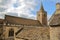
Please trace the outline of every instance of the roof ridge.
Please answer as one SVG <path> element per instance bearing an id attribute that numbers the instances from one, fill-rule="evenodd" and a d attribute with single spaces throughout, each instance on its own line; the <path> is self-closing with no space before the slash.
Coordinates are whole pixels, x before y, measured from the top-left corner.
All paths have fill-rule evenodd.
<path id="1" fill-rule="evenodd" d="M 31 19 L 20 17 L 8 15 L 5 15 L 5 18 L 7 16 L 11 17 L 18 18 L 29 20 L 37 21 L 38 20 Z"/>

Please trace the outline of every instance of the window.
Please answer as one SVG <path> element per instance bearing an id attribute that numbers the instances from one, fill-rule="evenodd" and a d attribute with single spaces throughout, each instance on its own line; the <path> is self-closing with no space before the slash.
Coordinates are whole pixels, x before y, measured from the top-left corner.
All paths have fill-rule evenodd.
<path id="1" fill-rule="evenodd" d="M 46 14 L 43 15 L 46 16 Z"/>
<path id="2" fill-rule="evenodd" d="M 11 29 L 9 31 L 9 37 L 10 37 L 14 36 L 14 31 L 15 30 Z"/>
<path id="3" fill-rule="evenodd" d="M 40 14 L 37 15 L 40 16 Z"/>

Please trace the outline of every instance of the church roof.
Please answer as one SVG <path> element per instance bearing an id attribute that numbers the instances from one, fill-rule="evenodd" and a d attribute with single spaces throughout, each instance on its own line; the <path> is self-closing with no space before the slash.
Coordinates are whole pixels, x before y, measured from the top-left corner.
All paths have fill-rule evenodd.
<path id="1" fill-rule="evenodd" d="M 28 19 L 24 18 L 18 17 L 13 16 L 5 15 L 5 19 L 8 23 L 15 24 L 24 25 L 35 26 L 41 26 L 41 23 L 37 20 Z"/>
<path id="2" fill-rule="evenodd" d="M 58 4 L 60 4 L 60 3 L 55 4 L 57 5 Z"/>
<path id="3" fill-rule="evenodd" d="M 37 27 L 39 28 L 35 27 L 27 27 L 23 28 L 23 29 L 17 36 L 16 34 L 16 38 L 27 39 L 31 39 L 29 38 L 39 40 L 36 38 L 40 38 L 43 34 L 47 34 L 48 35 L 49 34 L 49 30 L 47 26 L 47 29 L 46 27 L 42 28 L 44 27 Z M 40 32 L 39 33 L 39 31 L 40 31 Z"/>
<path id="4" fill-rule="evenodd" d="M 44 10 L 43 5 L 41 2 L 41 6 L 40 10 Z"/>
<path id="5" fill-rule="evenodd" d="M 60 26 L 60 14 L 55 14 L 51 17 L 49 25 L 52 26 Z"/>
<path id="6" fill-rule="evenodd" d="M 40 11 L 45 11 L 42 3 L 41 4 Z"/>
<path id="7" fill-rule="evenodd" d="M 0 19 L 0 24 L 4 22 L 2 21 L 5 19 Z"/>

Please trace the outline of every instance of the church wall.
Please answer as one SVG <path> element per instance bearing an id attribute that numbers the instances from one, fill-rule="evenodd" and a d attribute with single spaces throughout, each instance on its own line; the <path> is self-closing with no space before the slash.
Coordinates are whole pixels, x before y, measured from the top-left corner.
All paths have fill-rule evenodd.
<path id="1" fill-rule="evenodd" d="M 60 10 L 56 10 L 56 13 L 54 14 L 60 14 Z"/>
<path id="2" fill-rule="evenodd" d="M 60 40 L 60 27 L 50 27 L 50 40 Z"/>
<path id="3" fill-rule="evenodd" d="M 13 37 L 9 37 L 9 30 L 12 29 L 14 30 L 14 37 L 15 39 L 15 33 L 18 31 L 19 27 L 9 26 L 4 26 L 3 31 L 4 29 L 4 34 L 3 32 L 5 39 L 13 38 Z"/>
<path id="4" fill-rule="evenodd" d="M 21 39 L 15 37 L 20 37 L 20 36 L 24 38 L 31 40 L 50 40 L 50 28 L 48 27 L 24 27 L 24 29 L 17 35 L 18 36 L 14 35 L 14 40 L 25 40 L 23 39 L 19 38 Z M 11 28 L 14 29 L 14 33 L 15 33 L 22 27 L 18 27 L 8 26 L 3 26 L 5 27 L 4 30 L 5 30 L 4 33 L 5 36 L 4 36 L 6 40 L 10 38 L 8 36 L 9 32 L 9 31 Z M 12 36 L 11 38 L 13 38 Z M 24 36 L 25 37 L 23 37 L 23 36 Z"/>

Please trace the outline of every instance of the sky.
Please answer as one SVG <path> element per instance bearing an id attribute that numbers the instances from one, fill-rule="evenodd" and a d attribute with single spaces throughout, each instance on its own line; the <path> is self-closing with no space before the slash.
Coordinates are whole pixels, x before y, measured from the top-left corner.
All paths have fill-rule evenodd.
<path id="1" fill-rule="evenodd" d="M 60 3 L 60 0 L 0 0 L 0 18 L 4 18 L 4 16 L 5 14 L 14 16 L 26 18 L 31 19 L 36 19 L 37 10 L 38 12 L 40 9 L 41 1 L 43 5 L 45 11 L 47 11 L 48 18 L 47 16 L 48 20 L 56 10 L 56 3 Z"/>

